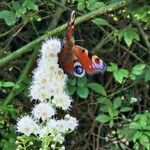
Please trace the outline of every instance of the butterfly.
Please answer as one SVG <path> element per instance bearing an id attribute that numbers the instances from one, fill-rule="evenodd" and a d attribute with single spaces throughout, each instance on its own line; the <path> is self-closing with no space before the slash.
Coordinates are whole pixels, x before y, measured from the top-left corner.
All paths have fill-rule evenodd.
<path id="1" fill-rule="evenodd" d="M 64 70 L 67 74 L 71 74 L 81 78 L 82 77 L 86 74 L 84 73 L 91 74 L 95 74 L 100 72 L 104 72 L 106 69 L 106 65 L 103 60 L 101 60 L 98 56 L 94 55 L 92 56 L 88 51 L 88 50 L 78 45 L 75 45 L 75 41 L 73 36 L 74 32 L 75 13 L 75 11 L 72 11 L 70 19 L 68 22 L 68 23 L 66 31 L 66 40 L 62 42 L 62 46 L 61 51 L 59 54 L 59 61 L 60 65 Z"/>

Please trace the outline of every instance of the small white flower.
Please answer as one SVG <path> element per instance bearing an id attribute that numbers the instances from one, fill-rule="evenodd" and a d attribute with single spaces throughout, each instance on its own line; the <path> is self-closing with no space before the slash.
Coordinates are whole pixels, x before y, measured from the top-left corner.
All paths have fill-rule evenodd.
<path id="1" fill-rule="evenodd" d="M 65 146 L 63 146 L 62 145 L 61 150 L 65 150 Z"/>
<path id="2" fill-rule="evenodd" d="M 49 133 L 48 128 L 46 127 L 41 127 L 39 130 L 38 135 L 39 133 L 40 138 L 42 138 Z"/>
<path id="3" fill-rule="evenodd" d="M 77 122 L 76 118 L 70 116 L 70 117 L 67 121 L 68 127 L 72 132 L 78 125 L 78 120 Z"/>
<path id="4" fill-rule="evenodd" d="M 65 117 L 66 121 L 67 120 L 71 117 L 70 114 L 66 114 Z"/>
<path id="5" fill-rule="evenodd" d="M 17 128 L 18 132 L 20 132 L 28 136 L 33 133 L 33 134 L 37 134 L 37 133 L 39 129 L 39 127 L 36 123 L 32 118 L 28 116 L 25 116 L 21 118 L 17 123 Z"/>
<path id="6" fill-rule="evenodd" d="M 31 100 L 37 100 L 44 101 L 49 98 L 49 94 L 45 91 L 43 87 L 42 87 L 38 84 L 32 84 L 30 88 L 30 94 Z"/>
<path id="7" fill-rule="evenodd" d="M 134 103 L 138 101 L 137 98 L 133 97 L 130 99 L 131 103 Z"/>
<path id="8" fill-rule="evenodd" d="M 50 118 L 51 118 L 51 115 L 52 117 L 55 113 L 55 111 L 53 107 L 49 104 L 45 102 L 42 102 L 40 103 L 34 107 L 33 111 L 32 112 L 33 116 L 38 119 L 40 119 L 40 118 L 44 121 Z"/>
<path id="9" fill-rule="evenodd" d="M 55 38 L 56 39 L 52 38 L 50 39 L 49 39 L 44 42 L 43 41 L 41 52 L 42 56 L 46 58 L 51 58 L 51 54 L 56 54 L 60 52 L 61 48 L 61 44 L 60 40 Z"/>
<path id="10" fill-rule="evenodd" d="M 57 120 L 51 119 L 48 124 L 50 132 L 53 133 L 53 132 L 56 133 L 54 132 L 58 133 L 62 133 L 68 131 L 68 123 L 67 125 L 66 120 L 60 119 L 62 120 Z"/>
<path id="11" fill-rule="evenodd" d="M 57 107 L 59 107 L 63 109 L 64 110 L 70 109 L 69 108 L 71 105 L 72 100 L 68 95 L 64 93 L 60 93 L 60 94 L 55 95 L 53 99 L 52 98 L 52 103 Z"/>
<path id="12" fill-rule="evenodd" d="M 55 148 L 55 144 L 52 144 L 51 147 L 52 148 L 54 149 Z"/>

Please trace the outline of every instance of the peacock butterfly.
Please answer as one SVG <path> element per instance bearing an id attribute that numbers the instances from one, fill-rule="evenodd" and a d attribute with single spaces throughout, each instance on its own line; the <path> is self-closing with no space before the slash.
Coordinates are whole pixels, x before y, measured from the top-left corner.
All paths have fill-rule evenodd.
<path id="1" fill-rule="evenodd" d="M 96 55 L 90 56 L 88 50 L 80 46 L 76 45 L 75 46 L 75 41 L 73 36 L 74 30 L 75 15 L 75 11 L 72 11 L 70 19 L 67 26 L 66 33 L 66 39 L 62 44 L 61 52 L 59 54 L 59 61 L 60 65 L 64 70 L 67 74 L 71 74 L 76 76 L 78 77 L 82 77 L 86 74 L 84 73 L 91 74 L 95 74 L 100 72 L 104 72 L 106 69 L 106 64 L 97 56 Z"/>

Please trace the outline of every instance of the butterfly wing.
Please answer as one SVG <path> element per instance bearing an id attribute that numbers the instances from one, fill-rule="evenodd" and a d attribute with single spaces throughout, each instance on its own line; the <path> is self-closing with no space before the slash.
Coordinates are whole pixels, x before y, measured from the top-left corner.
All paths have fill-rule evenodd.
<path id="1" fill-rule="evenodd" d="M 92 56 L 89 56 L 88 50 L 85 49 L 77 45 L 74 45 L 73 47 L 73 51 L 74 55 L 76 58 L 80 63 L 84 69 L 86 73 L 87 72 L 89 74 L 94 74 L 100 72 L 104 72 L 106 68 L 106 64 L 97 56 L 95 55 L 91 57 Z"/>
<path id="2" fill-rule="evenodd" d="M 65 72 L 69 74 L 73 74 L 74 70 L 74 64 L 73 59 L 72 48 L 74 44 L 74 40 L 73 36 L 74 30 L 75 12 L 76 11 L 72 11 L 70 19 L 67 26 L 66 35 L 66 40 L 62 42 L 62 46 L 61 51 L 59 54 L 59 62 L 60 66 L 64 69 Z"/>

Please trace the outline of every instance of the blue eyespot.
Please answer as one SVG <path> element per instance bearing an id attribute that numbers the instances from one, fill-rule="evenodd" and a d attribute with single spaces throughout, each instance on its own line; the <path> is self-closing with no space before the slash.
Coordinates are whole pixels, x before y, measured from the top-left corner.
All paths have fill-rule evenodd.
<path id="1" fill-rule="evenodd" d="M 74 72 L 77 74 L 81 75 L 83 73 L 83 69 L 82 66 L 78 65 L 77 65 L 75 66 L 74 67 Z"/>

